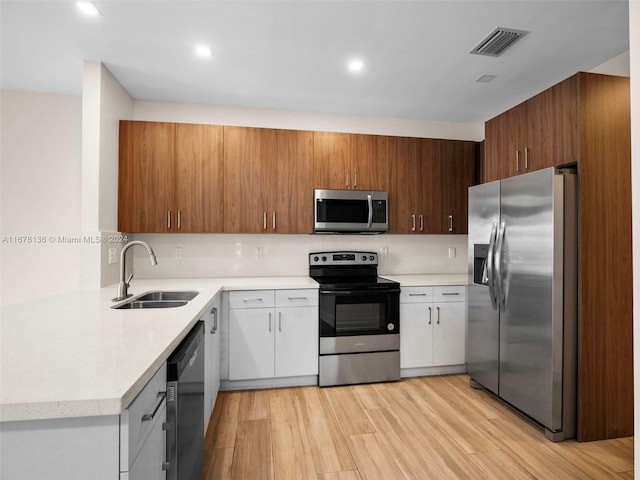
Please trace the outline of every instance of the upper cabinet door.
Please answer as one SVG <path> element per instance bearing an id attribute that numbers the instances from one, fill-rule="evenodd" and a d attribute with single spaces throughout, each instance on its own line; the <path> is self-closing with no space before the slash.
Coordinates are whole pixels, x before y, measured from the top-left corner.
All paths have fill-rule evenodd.
<path id="1" fill-rule="evenodd" d="M 264 174 L 270 170 L 264 157 L 271 147 L 271 140 L 261 128 L 229 127 L 224 126 L 224 231 L 228 233 L 262 233 L 266 231 L 267 225 L 267 206 L 268 200 L 263 197 Z"/>
<path id="2" fill-rule="evenodd" d="M 375 190 L 388 191 L 390 187 L 389 174 L 391 164 L 396 164 L 398 157 L 398 137 L 375 135 L 352 134 L 351 141 L 350 168 L 348 173 L 350 184 L 350 188 L 360 190 Z"/>
<path id="3" fill-rule="evenodd" d="M 418 172 L 419 144 L 420 139 L 403 137 L 397 137 L 396 142 L 396 152 L 397 156 L 389 173 L 390 182 L 388 191 L 389 201 L 389 226 L 388 233 L 395 233 L 402 234 L 415 233 L 415 213 L 418 207 L 420 192 L 420 188 L 416 173 Z"/>
<path id="4" fill-rule="evenodd" d="M 312 233 L 313 223 L 313 131 L 276 130 L 276 154 L 275 171 L 272 175 L 273 183 L 265 187 L 273 194 L 270 210 L 270 219 L 272 231 L 276 233 Z"/>
<path id="5" fill-rule="evenodd" d="M 133 233 L 160 233 L 169 231 L 175 226 L 174 185 L 175 167 L 174 169 L 175 123 L 120 121 L 119 151 L 118 229 L 122 232 Z"/>
<path id="6" fill-rule="evenodd" d="M 223 127 L 214 125 L 176 124 L 176 152 L 175 156 L 176 178 L 176 208 L 178 212 L 176 219 L 176 231 L 186 233 L 211 233 L 223 231 Z"/>
<path id="7" fill-rule="evenodd" d="M 351 134 L 327 132 L 313 132 L 313 188 L 318 189 L 349 189 L 352 181 L 350 171 L 351 139 Z"/>
<path id="8" fill-rule="evenodd" d="M 477 143 L 468 141 L 441 140 L 440 145 L 440 161 L 442 172 L 443 204 L 442 212 L 444 222 L 441 233 L 464 234 L 468 233 L 468 188 L 475 184 L 475 171 Z"/>

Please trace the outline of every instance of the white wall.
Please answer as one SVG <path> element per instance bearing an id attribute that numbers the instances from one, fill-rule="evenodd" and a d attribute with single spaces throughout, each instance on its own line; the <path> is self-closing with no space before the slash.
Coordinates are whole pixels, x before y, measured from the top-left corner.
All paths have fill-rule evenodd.
<path id="1" fill-rule="evenodd" d="M 1 305 L 17 303 L 34 297 L 51 295 L 79 287 L 80 253 L 79 237 L 81 230 L 81 142 L 82 100 L 80 96 L 12 91 L 2 90 L 0 97 L 1 219 L 0 227 L 2 239 L 0 246 Z M 25 241 L 40 241 L 45 243 L 15 243 L 18 236 Z"/>
<path id="2" fill-rule="evenodd" d="M 630 39 L 631 107 L 632 157 L 632 192 L 633 252 L 634 304 L 634 384 L 635 406 L 634 427 L 635 433 L 640 433 L 640 282 L 640 0 L 630 0 L 629 5 Z M 635 450 L 635 469 L 636 477 L 640 472 L 640 442 L 634 442 Z"/>
<path id="3" fill-rule="evenodd" d="M 590 70 L 591 73 L 596 73 L 629 77 L 630 75 L 630 52 L 626 51 L 607 61 L 597 67 Z"/>
<path id="4" fill-rule="evenodd" d="M 300 130 L 325 131 L 433 138 L 481 141 L 484 137 L 484 124 L 467 124 L 391 118 L 325 114 L 263 109 L 240 108 L 166 102 L 134 101 L 134 119 L 138 120 L 212 124 Z"/>
<path id="5" fill-rule="evenodd" d="M 118 145 L 119 131 L 119 120 L 133 118 L 133 99 L 101 62 L 85 61 L 83 70 L 82 177 L 82 224 L 83 238 L 101 239 L 96 242 L 82 241 L 82 259 L 81 282 L 84 288 L 95 288 L 118 282 L 118 264 L 108 264 L 108 248 L 115 248 L 118 256 L 122 247 L 122 242 L 108 241 L 117 237 Z"/>

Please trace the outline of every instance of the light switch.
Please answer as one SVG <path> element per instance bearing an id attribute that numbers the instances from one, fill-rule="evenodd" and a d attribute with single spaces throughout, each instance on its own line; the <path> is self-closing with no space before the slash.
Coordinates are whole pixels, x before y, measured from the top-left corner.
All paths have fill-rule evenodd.
<path id="1" fill-rule="evenodd" d="M 117 251 L 115 247 L 110 247 L 108 250 L 108 264 L 113 264 L 117 263 Z"/>

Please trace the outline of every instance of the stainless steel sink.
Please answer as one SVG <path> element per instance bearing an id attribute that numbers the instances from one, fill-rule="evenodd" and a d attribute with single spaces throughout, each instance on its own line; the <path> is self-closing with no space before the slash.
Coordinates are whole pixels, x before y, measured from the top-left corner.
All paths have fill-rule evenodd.
<path id="1" fill-rule="evenodd" d="M 142 301 L 134 300 L 113 308 L 118 309 L 134 309 L 157 308 L 173 308 L 183 306 L 189 302 L 185 300 L 163 301 L 156 301 L 152 300 L 146 301 Z"/>
<path id="2" fill-rule="evenodd" d="M 198 292 L 194 291 L 156 291 L 154 292 L 150 292 L 139 297 L 134 300 L 138 301 L 190 301 L 198 295 Z"/>
<path id="3" fill-rule="evenodd" d="M 139 297 L 135 297 L 128 301 L 120 305 L 111 307 L 115 309 L 141 309 L 164 308 L 174 308 L 183 306 L 198 295 L 198 292 L 192 291 L 153 291 L 145 294 Z"/>

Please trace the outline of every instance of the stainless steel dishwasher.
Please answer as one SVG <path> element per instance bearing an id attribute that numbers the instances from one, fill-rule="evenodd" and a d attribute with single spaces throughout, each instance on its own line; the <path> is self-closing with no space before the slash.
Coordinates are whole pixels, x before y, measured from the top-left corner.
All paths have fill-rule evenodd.
<path id="1" fill-rule="evenodd" d="M 167 458 L 167 480 L 200 480 L 204 459 L 204 321 L 199 321 L 170 357 L 167 362 Z"/>

